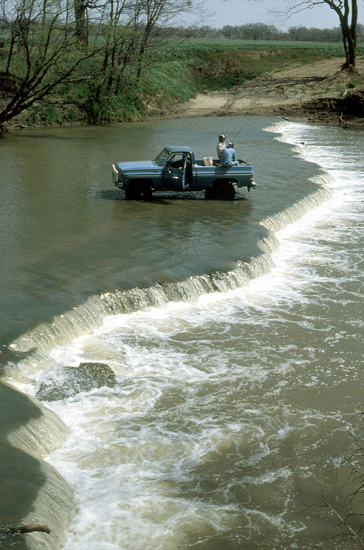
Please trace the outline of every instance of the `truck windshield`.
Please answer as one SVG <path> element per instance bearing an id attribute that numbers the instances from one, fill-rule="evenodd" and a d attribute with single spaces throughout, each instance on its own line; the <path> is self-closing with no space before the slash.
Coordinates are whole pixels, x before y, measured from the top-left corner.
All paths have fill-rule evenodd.
<path id="1" fill-rule="evenodd" d="M 168 149 L 163 149 L 159 154 L 154 160 L 153 162 L 157 165 L 159 166 L 163 166 L 170 153 L 166 150 Z"/>

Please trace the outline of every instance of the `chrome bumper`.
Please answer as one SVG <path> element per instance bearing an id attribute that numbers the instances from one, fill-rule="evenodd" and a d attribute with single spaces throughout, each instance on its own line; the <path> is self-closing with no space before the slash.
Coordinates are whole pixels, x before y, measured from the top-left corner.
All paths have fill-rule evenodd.
<path id="1" fill-rule="evenodd" d="M 117 186 L 117 185 L 119 181 L 119 174 L 117 169 L 113 163 L 112 166 L 112 179 L 115 186 Z"/>

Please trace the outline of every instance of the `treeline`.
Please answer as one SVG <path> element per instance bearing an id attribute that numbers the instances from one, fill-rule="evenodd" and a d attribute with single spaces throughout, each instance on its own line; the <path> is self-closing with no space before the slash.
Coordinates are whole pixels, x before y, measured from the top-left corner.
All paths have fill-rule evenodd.
<path id="1" fill-rule="evenodd" d="M 221 28 L 215 28 L 207 26 L 202 26 L 198 28 L 191 28 L 187 29 L 181 28 L 175 30 L 180 37 L 189 36 L 196 38 L 243 40 L 262 41 L 260 40 L 285 41 L 324 42 L 338 43 L 342 41 L 342 31 L 340 27 L 322 29 L 313 27 L 309 28 L 303 26 L 291 27 L 285 32 L 281 31 L 274 26 L 261 23 L 253 23 L 237 26 L 233 26 L 227 25 Z M 356 29 L 357 33 L 357 40 L 364 43 L 364 25 L 358 24 Z"/>
<path id="2" fill-rule="evenodd" d="M 259 41 L 263 40 L 282 41 L 325 42 L 336 43 L 342 41 L 342 31 L 340 27 L 328 28 L 321 28 L 300 26 L 291 27 L 286 31 L 282 31 L 273 25 L 269 25 L 262 23 L 253 23 L 236 26 L 226 25 L 221 28 L 216 28 L 205 25 L 186 26 L 182 27 L 165 25 L 161 26 L 157 22 L 154 26 L 154 32 L 158 32 L 160 36 L 171 36 L 184 39 L 191 38 L 246 40 Z M 86 18 L 86 11 L 81 25 L 79 20 L 73 20 L 73 27 L 68 24 L 68 32 L 77 32 L 82 40 L 86 41 L 88 36 L 97 33 L 104 35 L 108 33 L 109 27 L 109 22 L 95 22 Z M 16 19 L 10 23 L 0 18 L 0 31 L 19 29 L 19 27 L 24 26 L 35 31 L 40 27 L 41 21 L 27 19 L 24 15 L 21 21 Z M 364 25 L 358 24 L 356 28 L 358 42 L 364 42 Z M 139 27 L 146 25 L 142 22 Z"/>

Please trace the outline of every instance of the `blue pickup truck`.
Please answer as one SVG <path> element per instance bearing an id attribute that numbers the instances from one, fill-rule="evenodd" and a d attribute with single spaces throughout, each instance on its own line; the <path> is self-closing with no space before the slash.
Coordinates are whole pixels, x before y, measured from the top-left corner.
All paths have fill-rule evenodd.
<path id="1" fill-rule="evenodd" d="M 206 157 L 202 160 L 196 160 L 193 150 L 189 147 L 166 146 L 153 161 L 120 162 L 112 165 L 112 175 L 115 186 L 125 190 L 125 198 L 143 201 L 151 201 L 153 191 L 198 191 L 205 190 L 205 199 L 233 200 L 235 195 L 235 189 L 245 187 L 249 190 L 255 188 L 253 167 L 241 159 L 238 166 L 222 167 L 217 159 Z"/>

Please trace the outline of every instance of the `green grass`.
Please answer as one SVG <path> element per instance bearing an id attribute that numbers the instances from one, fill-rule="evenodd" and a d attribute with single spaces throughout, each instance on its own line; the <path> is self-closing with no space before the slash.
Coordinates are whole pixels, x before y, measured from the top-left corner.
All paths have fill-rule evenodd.
<path id="1" fill-rule="evenodd" d="M 154 98 L 154 102 L 160 107 L 163 107 L 167 98 L 169 98 L 173 101 L 181 102 L 186 101 L 195 95 L 197 89 L 193 79 L 186 78 L 189 71 L 189 64 L 186 62 L 181 62 L 174 60 L 167 60 L 152 66 L 145 74 L 141 86 L 141 90 L 144 95 L 150 99 Z"/>
<path id="2" fill-rule="evenodd" d="M 268 71 L 284 69 L 294 65 L 310 63 L 324 59 L 329 59 L 333 57 L 331 51 L 299 48 L 285 49 L 280 48 L 256 49 L 247 49 L 230 50 L 221 52 L 206 50 L 200 50 L 198 55 L 190 56 L 189 66 L 193 80 L 200 91 L 227 89 L 258 77 Z"/>
<path id="3" fill-rule="evenodd" d="M 129 66 L 123 76 L 123 81 L 117 93 L 112 94 L 107 90 L 106 81 L 101 69 L 103 59 L 102 54 L 83 62 L 71 80 L 58 86 L 54 93 L 27 113 L 27 123 L 36 123 L 53 124 L 83 120 L 92 123 L 120 120 L 138 120 L 160 109 L 166 109 L 177 102 L 184 102 L 191 98 L 198 92 L 227 89 L 257 77 L 268 71 L 284 69 L 300 64 L 338 57 L 345 57 L 342 43 L 311 43 L 297 42 L 189 39 L 181 44 L 175 40 L 170 40 L 162 61 L 152 63 L 145 67 L 141 80 L 135 81 L 135 66 Z M 6 46 L 0 50 L 0 73 L 6 58 Z M 358 44 L 358 58 L 364 55 L 364 44 Z M 359 76 L 351 79 L 351 87 L 362 80 Z M 76 55 L 76 50 L 70 56 Z"/>
<path id="4" fill-rule="evenodd" d="M 224 40 L 204 39 L 189 39 L 177 46 L 172 55 L 178 57 L 187 57 L 193 55 L 199 55 L 205 51 L 222 53 L 223 52 L 241 50 L 260 50 L 273 51 L 278 49 L 287 50 L 302 50 L 320 52 L 327 56 L 336 57 L 344 56 L 343 42 L 335 43 L 310 42 L 272 41 Z M 358 53 L 364 53 L 364 44 L 358 44 Z M 171 40 L 171 46 L 174 44 Z"/>

